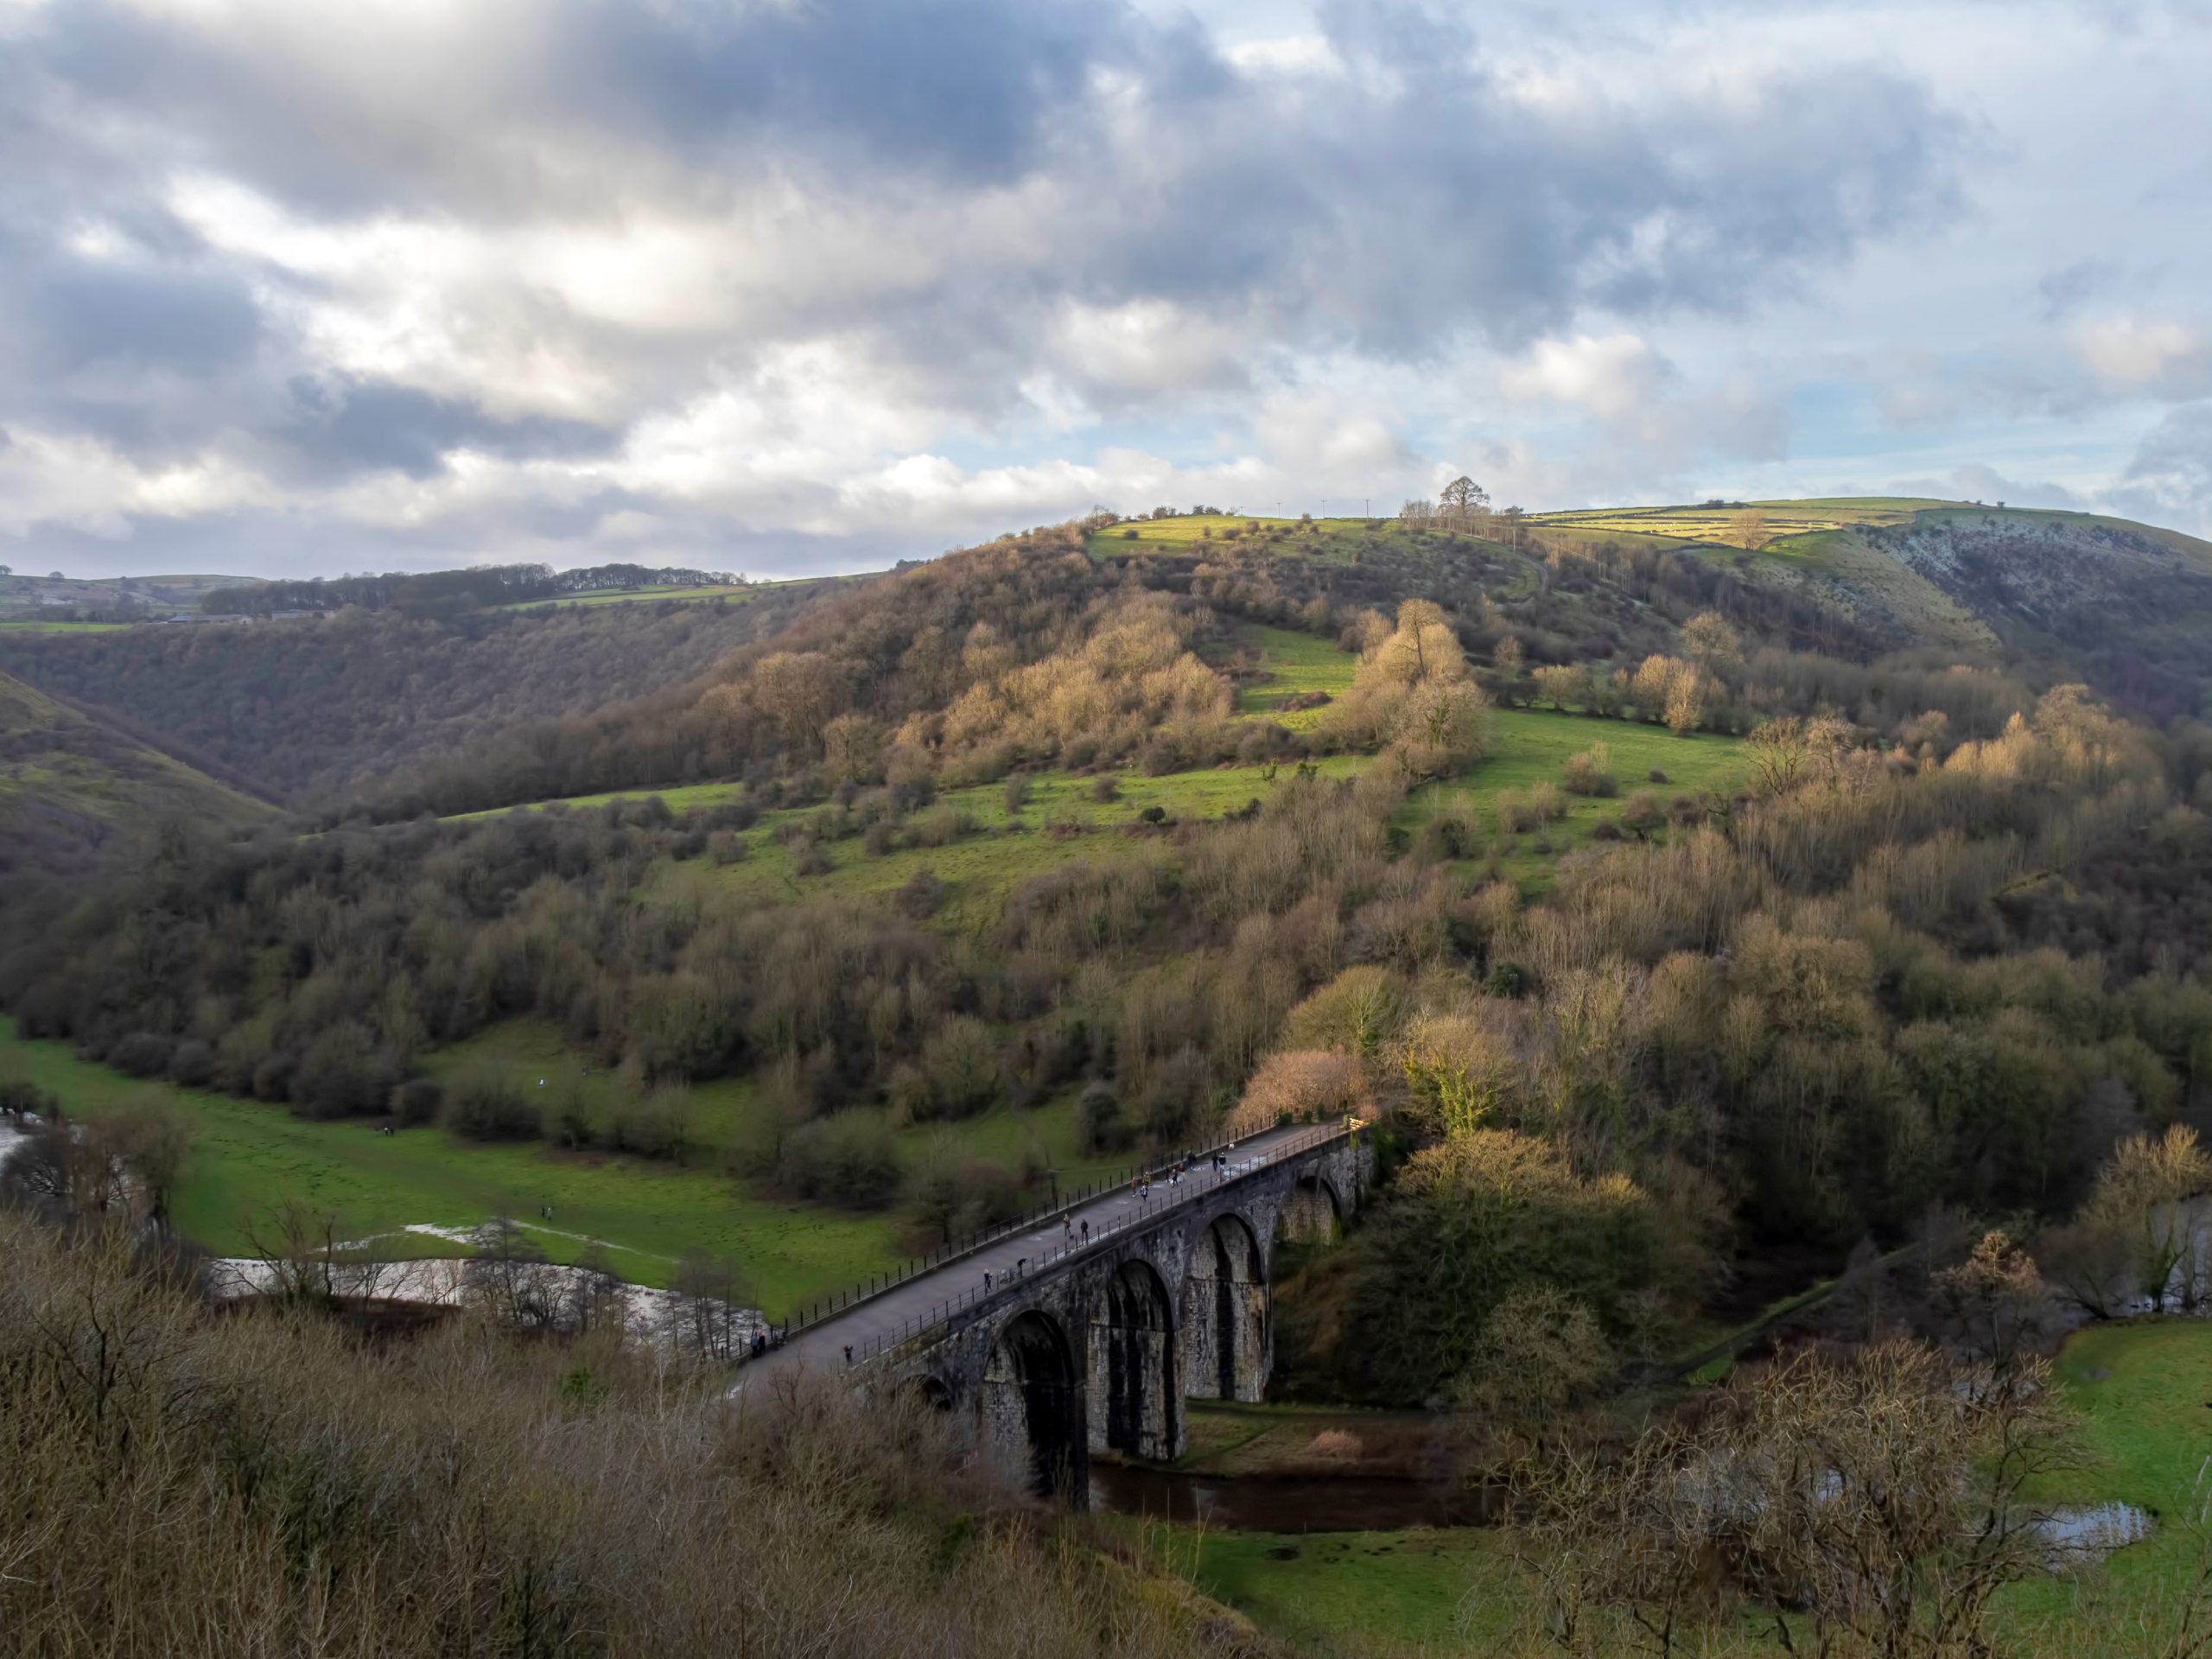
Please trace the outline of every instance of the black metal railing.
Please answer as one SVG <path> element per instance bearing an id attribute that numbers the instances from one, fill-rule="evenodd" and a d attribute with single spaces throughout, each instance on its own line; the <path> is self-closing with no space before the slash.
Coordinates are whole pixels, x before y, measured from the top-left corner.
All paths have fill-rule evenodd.
<path id="1" fill-rule="evenodd" d="M 1164 1214 L 1224 1186 L 1351 1135 L 1352 1128 L 1342 1122 L 1318 1126 L 1268 1149 L 1264 1155 L 1216 1166 L 1215 1155 L 1230 1154 L 1234 1146 L 1225 1140 L 1193 1151 L 1187 1173 L 1175 1179 L 1180 1159 L 1161 1165 L 1133 1165 L 1125 1179 L 1093 1184 L 1014 1220 L 999 1224 L 825 1300 L 817 1300 L 775 1331 L 774 1344 L 779 1347 L 793 1335 L 817 1328 L 900 1286 L 1039 1224 L 1085 1206 L 1109 1192 L 1125 1191 L 1146 1182 L 1168 1191 L 1142 1198 L 1136 1213 L 1046 1251 L 1032 1261 L 1025 1271 L 997 1276 L 988 1288 L 979 1285 L 853 1344 L 849 1363 L 859 1364 L 945 1323 L 962 1310 L 1007 1292 L 1042 1270 L 1135 1229 L 1151 1225 Z"/>

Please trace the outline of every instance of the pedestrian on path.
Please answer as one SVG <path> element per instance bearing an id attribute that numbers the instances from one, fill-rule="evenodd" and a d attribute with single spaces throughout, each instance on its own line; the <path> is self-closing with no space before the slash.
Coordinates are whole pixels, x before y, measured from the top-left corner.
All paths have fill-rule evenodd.
<path id="1" fill-rule="evenodd" d="M 1090 1235 L 1090 1225 L 1087 1217 L 1081 1222 L 1081 1229 L 1082 1243 L 1087 1246 Z"/>
<path id="2" fill-rule="evenodd" d="M 844 1344 L 843 1351 L 845 1362 L 849 1367 L 854 1363 L 854 1349 L 852 1344 Z"/>
<path id="3" fill-rule="evenodd" d="M 990 1269 L 986 1269 L 983 1275 L 985 1291 L 988 1294 L 993 1287 L 993 1274 Z"/>

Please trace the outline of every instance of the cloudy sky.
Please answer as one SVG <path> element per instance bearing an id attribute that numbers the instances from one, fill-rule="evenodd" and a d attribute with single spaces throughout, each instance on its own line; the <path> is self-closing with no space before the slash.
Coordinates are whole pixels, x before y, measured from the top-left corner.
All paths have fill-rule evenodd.
<path id="1" fill-rule="evenodd" d="M 0 563 L 86 575 L 186 569 L 265 574 L 624 557 L 772 575 L 868 568 L 1087 510 L 1205 501 L 1253 512 L 1387 509 L 1462 470 L 1529 508 L 1741 495 L 1911 492 L 2104 508 L 2212 535 L 2212 0 L 1583 0 L 1573 6 L 1075 0 L 0 0 Z"/>

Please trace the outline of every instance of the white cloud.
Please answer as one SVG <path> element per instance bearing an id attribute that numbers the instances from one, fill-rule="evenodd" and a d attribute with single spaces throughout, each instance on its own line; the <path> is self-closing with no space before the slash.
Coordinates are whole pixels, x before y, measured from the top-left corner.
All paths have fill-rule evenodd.
<path id="1" fill-rule="evenodd" d="M 1623 332 L 1599 336 L 1586 335 L 1538 340 L 1521 360 L 1507 365 L 1499 376 L 1500 388 L 1508 397 L 1523 402 L 1551 402 L 1579 405 L 1606 421 L 1620 421 L 1645 409 L 1676 374 L 1675 368 L 1639 335 Z"/>
<path id="2" fill-rule="evenodd" d="M 2082 325 L 2073 334 L 2075 347 L 2086 368 L 2107 385 L 2178 399 L 2201 396 L 2212 390 L 2212 342 L 2198 331 L 2174 321 L 2145 321 L 2123 315 Z"/>

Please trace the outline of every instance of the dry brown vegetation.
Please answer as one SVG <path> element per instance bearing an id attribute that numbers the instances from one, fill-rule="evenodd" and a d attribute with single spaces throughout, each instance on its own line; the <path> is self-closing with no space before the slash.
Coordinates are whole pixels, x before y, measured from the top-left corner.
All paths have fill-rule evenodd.
<path id="1" fill-rule="evenodd" d="M 756 1079 L 772 1135 L 738 1170 L 825 1202 L 907 1205 L 925 1236 L 1020 1192 L 1025 1171 L 953 1161 L 901 1178 L 888 1128 L 1080 1091 L 1082 1136 L 1092 1149 L 1171 1149 L 1223 1128 L 1376 1103 L 1392 1113 L 1413 1168 L 1476 1135 L 1518 1136 L 1585 1185 L 1627 1181 L 1693 1263 L 1632 1251 L 1587 1284 L 1494 1275 L 1434 1352 L 1346 1385 L 1399 1399 L 1464 1382 L 1521 1340 L 1484 1322 L 1548 1287 L 1578 1301 L 1618 1358 L 1653 1344 L 1708 1293 L 1731 1250 L 1776 1243 L 1838 1257 L 1862 1236 L 1899 1237 L 1932 1203 L 2056 1217 L 2080 1204 L 2113 1146 L 2199 1111 L 2212 1065 L 2212 996 L 2192 975 L 2212 930 L 2205 814 L 2212 739 L 2126 726 L 2076 687 L 2037 696 L 2005 673 L 1930 657 L 1843 661 L 1783 648 L 1725 580 L 1646 550 L 1524 557 L 1421 531 L 1441 601 L 1412 597 L 1383 549 L 1338 564 L 1230 553 L 1120 564 L 1066 525 L 948 557 L 831 602 L 677 692 L 511 742 L 404 804 L 715 774 L 747 780 L 736 803 L 678 819 L 657 802 L 465 824 L 415 823 L 213 848 L 181 835 L 0 957 L 0 995 L 22 1025 L 116 1065 L 256 1094 L 311 1116 L 400 1110 L 479 1135 L 543 1133 L 569 1147 L 692 1157 L 680 1084 L 728 1073 Z M 1047 760 L 1109 789 L 1119 766 L 1198 765 L 1247 751 L 1283 762 L 1261 803 L 1224 822 L 1172 824 L 1014 884 L 999 914 L 945 925 L 943 884 L 918 876 L 887 902 L 810 899 L 667 877 L 670 864 L 733 857 L 738 832 L 774 806 L 797 872 L 824 869 L 848 837 L 873 853 L 963 842 L 976 826 L 935 797 L 943 783 L 1010 778 Z M 1404 813 L 1409 791 L 1478 754 L 1491 696 L 1676 726 L 1753 732 L 1754 785 L 1740 796 L 1631 794 L 1602 842 L 1562 859 L 1539 899 L 1515 888 L 1465 804 Z M 1311 734 L 1227 718 L 1229 631 L 1243 616 L 1342 632 L 1362 654 L 1356 681 Z M 441 1099 L 421 1074 L 426 1052 L 519 1014 L 546 1021 L 622 1080 L 613 1102 L 543 1111 L 463 1078 Z M 1507 836 L 1559 817 L 1565 791 L 1619 791 L 1598 727 L 1560 779 L 1494 804 Z M 1570 667 L 1568 621 L 1618 601 L 1642 621 Z M 1382 762 L 1341 783 L 1295 762 L 1313 744 L 1375 751 Z M 1355 1237 L 1341 1276 L 1382 1271 L 1387 1250 Z M 1462 588 L 1509 570 L 1535 583 L 1521 600 Z M 1497 1224 L 1508 1255 L 1542 1230 L 1510 1215 Z M 1343 1323 L 1347 1353 L 1366 1344 L 1357 1311 Z"/>
<path id="2" fill-rule="evenodd" d="M 2040 1529 L 2050 1511 L 2031 1501 L 2037 1480 L 2078 1460 L 2073 1427 L 2040 1361 L 1964 1374 L 1934 1348 L 1892 1342 L 1839 1363 L 1808 1355 L 1729 1387 L 1699 1426 L 1660 1426 L 1625 1446 L 1584 1446 L 1529 1462 L 1518 1486 L 1530 1516 L 1523 1560 L 1544 1587 L 1552 1645 L 1567 1655 L 1772 1653 L 1917 1659 L 1963 1659 L 1997 1652 L 1992 1605 L 2003 1588 L 2047 1572 L 2052 1548 Z"/>
<path id="3" fill-rule="evenodd" d="M 577 1343 L 518 1343 L 495 1328 L 458 1319 L 411 1340 L 368 1343 L 317 1315 L 261 1309 L 210 1317 L 163 1263 L 139 1259 L 114 1229 L 68 1237 L 0 1213 L 0 1648 L 29 1659 L 85 1655 L 568 1655 L 1033 1656 L 1046 1653 L 1155 1656 L 1253 1652 L 1236 1628 L 1087 1547 L 1073 1523 L 1047 1520 L 1008 1497 L 919 1407 L 821 1389 L 731 1406 L 711 1378 L 660 1370 L 601 1332 Z"/>

